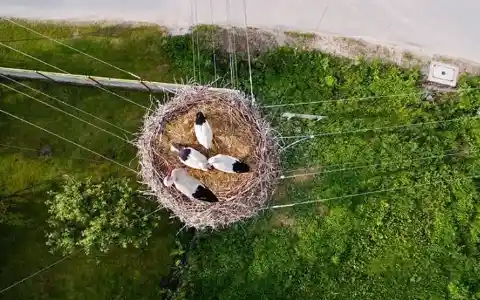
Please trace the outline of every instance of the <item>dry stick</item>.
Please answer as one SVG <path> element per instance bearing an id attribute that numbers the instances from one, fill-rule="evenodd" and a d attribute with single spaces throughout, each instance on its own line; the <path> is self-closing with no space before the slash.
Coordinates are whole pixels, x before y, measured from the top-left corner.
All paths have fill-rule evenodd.
<path id="1" fill-rule="evenodd" d="M 5 111 L 0 109 L 0 113 L 1 112 L 9 116 L 25 123 L 33 126 L 39 129 L 57 137 L 72 144 L 92 153 L 101 157 L 113 163 L 129 170 L 136 173 L 136 171 L 135 170 L 116 161 L 99 153 L 94 151 L 71 140 L 46 129 L 40 126 L 30 122 L 22 118 Z"/>
<path id="2" fill-rule="evenodd" d="M 16 89 L 11 87 L 8 85 L 1 83 L 0 84 L 0 85 L 9 89 L 25 96 L 43 104 L 63 113 L 82 122 L 91 126 L 104 132 L 120 139 L 124 141 L 129 144 L 130 144 L 130 142 L 122 137 L 102 128 L 96 125 L 76 116 L 65 111 L 59 108 L 48 103 L 38 99 L 28 94 Z"/>
<path id="3" fill-rule="evenodd" d="M 1 19 L 3 19 L 9 22 L 25 29 L 44 38 L 48 39 L 55 43 L 63 46 L 69 48 L 69 49 L 82 54 L 90 58 L 109 66 L 129 75 L 141 81 L 142 79 L 141 77 L 133 73 L 118 67 L 112 64 L 102 60 L 87 53 L 55 39 L 30 28 L 20 23 L 16 22 L 9 18 L 4 17 Z"/>
<path id="4" fill-rule="evenodd" d="M 464 154 L 464 152 L 458 152 L 454 153 L 450 153 L 441 155 L 432 156 L 421 158 L 413 159 L 406 161 L 393 161 L 385 163 L 380 163 L 365 165 L 357 166 L 348 168 L 344 168 L 329 170 L 325 170 L 317 172 L 304 173 L 298 174 L 288 175 L 284 175 L 280 176 L 280 179 L 285 179 L 304 176 L 310 176 L 322 174 L 341 172 L 345 171 L 361 169 L 372 167 L 379 167 L 386 166 L 403 163 L 410 163 L 433 159 L 438 158 L 442 158 Z M 299 170 L 289 170 L 284 172 L 294 172 L 306 169 L 301 169 Z"/>
<path id="5" fill-rule="evenodd" d="M 0 45 L 5 47 L 11 50 L 21 54 L 36 61 L 46 65 L 55 69 L 63 73 L 71 75 L 72 74 L 60 68 L 46 62 L 38 58 L 21 51 L 13 47 L 12 47 L 0 42 Z M 98 81 L 94 80 L 91 77 L 87 77 L 91 80 L 97 84 L 94 86 L 102 90 L 133 104 L 143 108 L 146 109 L 149 107 L 144 106 L 133 101 L 116 93 L 109 90 L 103 87 Z"/>
<path id="6" fill-rule="evenodd" d="M 430 183 L 419 184 L 400 187 L 396 188 L 392 188 L 384 189 L 373 191 L 361 193 L 347 195 L 322 199 L 306 201 L 281 205 L 277 205 L 264 208 L 265 209 L 271 209 L 291 207 L 298 205 L 309 204 L 314 203 L 325 202 L 334 200 L 338 200 L 357 197 L 358 196 L 363 196 L 382 193 L 387 192 L 398 191 L 407 189 L 412 188 L 416 188 L 443 182 L 439 180 L 438 181 L 428 182 Z M 480 177 L 480 175 L 476 175 L 472 176 L 463 177 L 461 180 L 477 178 Z M 447 180 L 448 183 L 454 180 Z"/>
<path id="7" fill-rule="evenodd" d="M 253 93 L 253 82 L 252 77 L 251 58 L 249 42 L 248 34 L 247 17 L 247 9 L 246 0 L 243 0 L 244 12 L 245 33 L 246 39 L 247 53 L 248 61 L 249 75 L 250 87 L 250 91 L 253 104 L 254 102 L 255 104 L 255 99 Z"/>
<path id="8" fill-rule="evenodd" d="M 43 92 L 28 85 L 22 83 L 9 77 L 2 74 L 0 74 L 0 77 L 7 79 L 17 84 L 27 88 L 33 91 L 41 94 L 51 99 L 61 103 L 67 106 L 85 114 L 102 122 L 121 130 L 127 133 L 132 134 L 134 133 L 125 129 L 94 115 L 76 107 L 68 103 L 50 95 Z M 51 80 L 50 78 L 45 75 L 44 75 L 39 72 L 36 72 L 39 74 Z"/>

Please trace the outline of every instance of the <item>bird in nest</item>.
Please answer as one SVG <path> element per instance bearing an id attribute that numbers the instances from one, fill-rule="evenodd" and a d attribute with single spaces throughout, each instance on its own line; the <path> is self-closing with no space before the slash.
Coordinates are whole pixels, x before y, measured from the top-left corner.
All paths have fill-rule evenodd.
<path id="1" fill-rule="evenodd" d="M 169 187 L 175 185 L 176 189 L 186 196 L 190 199 L 194 200 L 198 200 L 208 202 L 218 202 L 218 199 L 213 192 L 198 180 L 190 176 L 187 171 L 183 168 L 176 168 L 171 170 L 168 175 L 164 178 L 163 182 L 165 186 Z"/>
<path id="2" fill-rule="evenodd" d="M 212 129 L 208 121 L 205 116 L 202 112 L 197 112 L 195 122 L 194 129 L 197 140 L 203 147 L 207 149 L 211 149 L 213 144 L 212 142 L 213 140 L 213 134 Z"/>
<path id="3" fill-rule="evenodd" d="M 170 150 L 173 152 L 177 153 L 179 158 L 182 163 L 189 167 L 202 170 L 207 171 L 211 168 L 208 163 L 207 157 L 200 152 L 193 148 L 189 147 L 182 146 L 181 144 L 175 143 L 171 143 Z"/>
<path id="4" fill-rule="evenodd" d="M 207 162 L 212 167 L 220 171 L 231 173 L 245 173 L 250 171 L 249 165 L 245 163 L 234 157 L 227 155 L 219 154 L 209 158 Z"/>

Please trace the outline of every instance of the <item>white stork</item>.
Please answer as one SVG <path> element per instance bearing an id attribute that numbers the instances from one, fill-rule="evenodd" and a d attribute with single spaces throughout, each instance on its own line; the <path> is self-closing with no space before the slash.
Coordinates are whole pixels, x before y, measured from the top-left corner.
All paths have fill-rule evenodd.
<path id="1" fill-rule="evenodd" d="M 218 198 L 213 194 L 213 192 L 206 187 L 198 180 L 190 176 L 184 168 L 176 168 L 171 171 L 169 175 L 164 178 L 163 182 L 165 186 L 169 187 L 173 184 L 179 191 L 190 199 L 203 201 L 210 202 L 218 202 Z"/>
<path id="2" fill-rule="evenodd" d="M 196 115 L 195 124 L 194 128 L 196 137 L 198 141 L 201 145 L 207 149 L 211 149 L 212 145 L 213 135 L 211 127 L 205 116 L 202 112 L 198 112 Z"/>
<path id="3" fill-rule="evenodd" d="M 208 171 L 209 167 L 207 159 L 204 155 L 195 149 L 188 147 L 181 146 L 180 144 L 172 143 L 170 149 L 178 154 L 180 161 L 187 166 L 197 169 Z"/>
<path id="4" fill-rule="evenodd" d="M 242 162 L 238 159 L 234 157 L 227 155 L 218 154 L 208 159 L 208 163 L 216 169 L 224 172 L 231 173 L 245 173 L 250 171 L 250 170 L 249 166 L 245 163 Z"/>

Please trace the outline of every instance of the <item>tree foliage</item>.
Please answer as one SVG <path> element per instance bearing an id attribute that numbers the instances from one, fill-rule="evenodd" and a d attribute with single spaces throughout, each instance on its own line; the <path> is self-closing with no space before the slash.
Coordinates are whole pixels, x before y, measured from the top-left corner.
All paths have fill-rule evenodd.
<path id="1" fill-rule="evenodd" d="M 111 178 L 99 183 L 94 183 L 91 178 L 84 180 L 78 180 L 72 177 L 66 177 L 61 191 L 57 192 L 53 191 L 48 192 L 53 197 L 47 201 L 49 216 L 48 221 L 49 229 L 47 233 L 47 243 L 53 251 L 60 251 L 66 254 L 72 253 L 78 247 L 83 248 L 87 254 L 95 250 L 107 252 L 115 246 L 119 246 L 125 248 L 130 245 L 136 247 L 147 245 L 154 229 L 158 226 L 160 218 L 158 214 L 147 215 L 156 207 L 144 199 L 139 194 L 130 184 L 127 178 Z"/>

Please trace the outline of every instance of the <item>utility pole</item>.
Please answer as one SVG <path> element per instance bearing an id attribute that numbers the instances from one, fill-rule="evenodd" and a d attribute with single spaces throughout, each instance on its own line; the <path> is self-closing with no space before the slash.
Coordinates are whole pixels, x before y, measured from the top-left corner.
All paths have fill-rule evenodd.
<path id="1" fill-rule="evenodd" d="M 84 75 L 59 73 L 33 70 L 0 67 L 0 74 L 9 77 L 17 79 L 51 81 L 58 83 L 86 86 L 100 86 L 104 88 L 112 88 L 133 90 L 156 93 L 175 93 L 179 90 L 191 87 L 191 85 L 177 84 L 157 82 L 151 81 L 133 80 L 114 78 Z M 229 89 L 210 87 L 208 88 L 213 91 L 224 92 L 229 91 Z"/>

